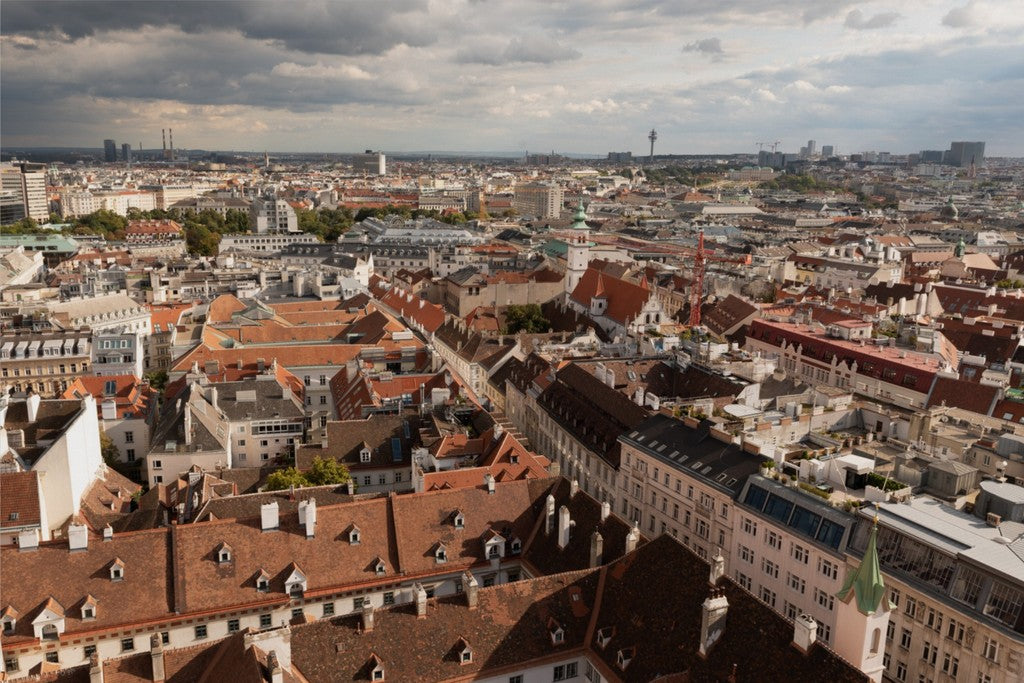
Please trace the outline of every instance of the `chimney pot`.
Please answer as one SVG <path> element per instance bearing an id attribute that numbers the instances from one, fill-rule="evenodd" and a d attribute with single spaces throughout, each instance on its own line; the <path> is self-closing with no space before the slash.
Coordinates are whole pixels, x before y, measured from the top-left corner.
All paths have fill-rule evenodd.
<path id="1" fill-rule="evenodd" d="M 467 605 L 470 610 L 476 609 L 478 605 L 478 600 L 479 584 L 475 577 L 471 572 L 467 571 L 464 576 L 464 583 L 467 600 Z"/>
<path id="2" fill-rule="evenodd" d="M 413 587 L 417 618 L 426 618 L 427 602 L 427 594 L 421 583 L 416 583 Z"/>
<path id="3" fill-rule="evenodd" d="M 794 622 L 794 632 L 793 643 L 795 647 L 806 655 L 816 641 L 817 627 L 817 623 L 809 614 L 800 614 Z"/>
<path id="4" fill-rule="evenodd" d="M 373 632 L 374 628 L 374 608 L 367 600 L 362 607 L 361 620 L 363 631 L 365 633 Z"/>
<path id="5" fill-rule="evenodd" d="M 152 678 L 154 683 L 162 683 L 166 678 L 164 662 L 162 638 L 159 634 L 153 634 L 150 639 L 152 672 Z"/>
<path id="6" fill-rule="evenodd" d="M 88 526 L 80 524 L 71 524 L 68 529 L 69 549 L 71 551 L 86 550 L 88 546 Z"/>
<path id="7" fill-rule="evenodd" d="M 625 553 L 628 554 L 636 550 L 640 537 L 640 533 L 638 527 L 635 523 L 633 528 L 630 531 L 626 538 L 626 544 Z"/>
<path id="8" fill-rule="evenodd" d="M 273 502 L 261 505 L 261 530 L 266 531 L 278 530 L 279 526 L 279 507 L 276 500 Z"/>
<path id="9" fill-rule="evenodd" d="M 589 564 L 589 568 L 595 568 L 603 564 L 603 537 L 599 532 L 594 531 L 591 536 Z"/>
<path id="10" fill-rule="evenodd" d="M 559 508 L 558 515 L 558 543 L 559 549 L 563 549 L 568 545 L 570 538 L 570 531 L 572 524 L 569 511 L 567 507 L 564 505 Z"/>

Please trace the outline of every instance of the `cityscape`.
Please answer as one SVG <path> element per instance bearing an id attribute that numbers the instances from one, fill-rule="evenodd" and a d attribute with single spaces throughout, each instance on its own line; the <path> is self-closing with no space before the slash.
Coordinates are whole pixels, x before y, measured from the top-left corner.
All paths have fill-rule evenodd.
<path id="1" fill-rule="evenodd" d="M 1004 2 L 879 3 L 522 2 L 114 2 L 5 0 L 0 13 L 0 680 L 105 683 L 408 681 L 567 682 L 826 681 L 1007 683 L 1024 679 L 1024 15 Z"/>

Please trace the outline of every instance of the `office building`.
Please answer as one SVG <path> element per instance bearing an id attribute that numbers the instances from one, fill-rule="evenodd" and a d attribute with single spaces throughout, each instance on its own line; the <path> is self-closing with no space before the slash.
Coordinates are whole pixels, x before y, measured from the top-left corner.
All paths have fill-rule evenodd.
<path id="1" fill-rule="evenodd" d="M 115 139 L 104 139 L 104 161 L 113 163 L 117 161 L 117 152 Z"/>
<path id="2" fill-rule="evenodd" d="M 607 156 L 607 161 L 615 163 L 632 163 L 632 152 L 609 152 Z"/>
<path id="3" fill-rule="evenodd" d="M 0 223 L 7 224 L 29 217 L 44 224 L 49 218 L 49 207 L 46 190 L 46 168 L 44 164 L 11 161 L 0 164 Z"/>
<path id="4" fill-rule="evenodd" d="M 513 207 L 519 215 L 542 219 L 559 218 L 563 201 L 563 188 L 555 183 L 529 183 L 516 186 L 514 194 Z"/>
<path id="5" fill-rule="evenodd" d="M 373 175 L 377 175 L 381 176 L 386 175 L 386 160 L 384 152 L 374 152 L 371 150 L 367 150 L 362 154 L 357 154 L 353 155 L 353 171 L 358 174 Z"/>
<path id="6" fill-rule="evenodd" d="M 947 164 L 963 168 L 969 167 L 972 163 L 978 166 L 983 165 L 984 159 L 985 143 L 981 141 L 972 142 L 960 141 L 958 142 L 952 142 L 950 148 L 946 153 L 944 161 Z"/>
<path id="7" fill-rule="evenodd" d="M 821 149 L 821 156 L 824 158 L 831 158 L 835 154 L 833 145 L 823 145 Z"/>
<path id="8" fill-rule="evenodd" d="M 131 146 L 128 142 L 121 145 L 122 153 L 122 161 L 130 163 L 132 161 L 131 150 Z"/>
<path id="9" fill-rule="evenodd" d="M 922 163 L 942 163 L 944 159 L 945 153 L 943 150 L 921 150 L 919 157 L 919 161 Z"/>

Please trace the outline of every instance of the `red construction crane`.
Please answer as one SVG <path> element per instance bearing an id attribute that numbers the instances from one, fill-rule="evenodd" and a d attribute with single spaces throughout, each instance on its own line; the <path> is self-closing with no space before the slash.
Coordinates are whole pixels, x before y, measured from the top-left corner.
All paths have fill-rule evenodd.
<path id="1" fill-rule="evenodd" d="M 741 258 L 732 258 L 716 256 L 704 249 L 704 234 L 702 229 L 699 233 L 697 248 L 693 255 L 693 279 L 690 292 L 690 308 L 689 327 L 694 328 L 699 327 L 701 323 L 701 304 L 703 297 L 705 269 L 707 261 L 748 265 L 752 262 L 749 253 Z"/>

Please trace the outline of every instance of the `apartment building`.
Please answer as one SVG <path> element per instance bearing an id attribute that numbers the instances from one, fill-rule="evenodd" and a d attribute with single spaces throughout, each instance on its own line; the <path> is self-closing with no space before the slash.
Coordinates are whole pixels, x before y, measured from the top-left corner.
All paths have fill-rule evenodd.
<path id="1" fill-rule="evenodd" d="M 0 387 L 5 393 L 12 390 L 20 395 L 33 391 L 41 395 L 54 396 L 65 390 L 78 377 L 89 373 L 91 364 L 92 332 L 89 328 L 56 332 L 6 331 L 0 334 Z"/>
<path id="2" fill-rule="evenodd" d="M 304 233 L 291 234 L 231 234 L 223 236 L 219 245 L 219 253 L 223 254 L 232 251 L 243 253 L 266 255 L 276 254 L 286 249 L 291 245 L 318 244 L 319 240 L 316 235 Z"/>
<path id="3" fill-rule="evenodd" d="M 205 389 L 213 407 L 223 411 L 231 436 L 231 457 L 236 467 L 253 467 L 281 461 L 294 455 L 306 432 L 306 414 L 299 385 L 295 378 L 282 377 L 272 369 L 245 380 L 211 384 Z"/>
<path id="4" fill-rule="evenodd" d="M 279 232 L 290 233 L 299 232 L 296 212 L 286 200 L 269 197 L 262 197 L 253 200 L 250 210 L 250 223 L 254 232 L 259 234 Z"/>
<path id="5" fill-rule="evenodd" d="M 513 207 L 519 215 L 542 219 L 560 218 L 562 207 L 564 199 L 564 189 L 556 183 L 524 183 L 516 186 L 514 192 Z"/>
<path id="6" fill-rule="evenodd" d="M 130 375 L 141 379 L 144 372 L 145 336 L 141 332 L 108 327 L 94 332 L 91 348 L 91 371 L 98 376 L 111 376 Z"/>
<path id="7" fill-rule="evenodd" d="M 759 470 L 761 459 L 757 453 L 734 443 L 731 435 L 714 428 L 709 421 L 698 421 L 692 418 L 677 419 L 657 413 L 620 437 L 622 475 L 620 479 L 621 499 L 619 511 L 624 518 L 635 521 L 648 534 L 668 533 L 679 539 L 704 560 L 720 553 L 729 568 L 735 566 L 736 557 L 731 556 L 735 531 L 735 500 L 749 476 Z"/>
<path id="8" fill-rule="evenodd" d="M 1016 548 L 1023 542 L 1020 533 L 1022 490 L 1019 486 L 983 481 L 975 516 L 921 496 L 907 503 L 885 503 L 862 510 L 848 549 L 853 562 L 866 550 L 877 515 L 877 551 L 892 606 L 891 619 L 885 636 L 885 678 L 899 682 L 930 681 L 964 681 L 986 683 L 1019 680 L 1024 674 L 1024 562 Z M 988 515 L 990 508 L 1011 511 L 1004 522 L 999 514 Z"/>
<path id="9" fill-rule="evenodd" d="M 46 189 L 46 181 L 45 164 L 11 161 L 0 164 L 0 189 L 13 200 L 12 208 L 20 206 L 20 215 L 13 213 L 3 217 L 3 223 L 14 222 L 24 217 L 30 217 L 40 223 L 49 222 L 49 204 Z"/>
<path id="10" fill-rule="evenodd" d="M 433 339 L 435 353 L 475 396 L 482 400 L 488 378 L 502 366 L 511 356 L 515 348 L 515 344 L 501 339 L 485 337 L 479 333 L 471 332 L 461 320 L 453 319 L 446 322 L 435 331 Z"/>
<path id="11" fill-rule="evenodd" d="M 122 293 L 117 293 L 53 303 L 49 305 L 49 309 L 56 323 L 71 327 L 88 327 L 97 332 L 113 328 L 123 332 L 135 332 L 149 336 L 151 329 L 151 316 L 148 308 Z"/>

